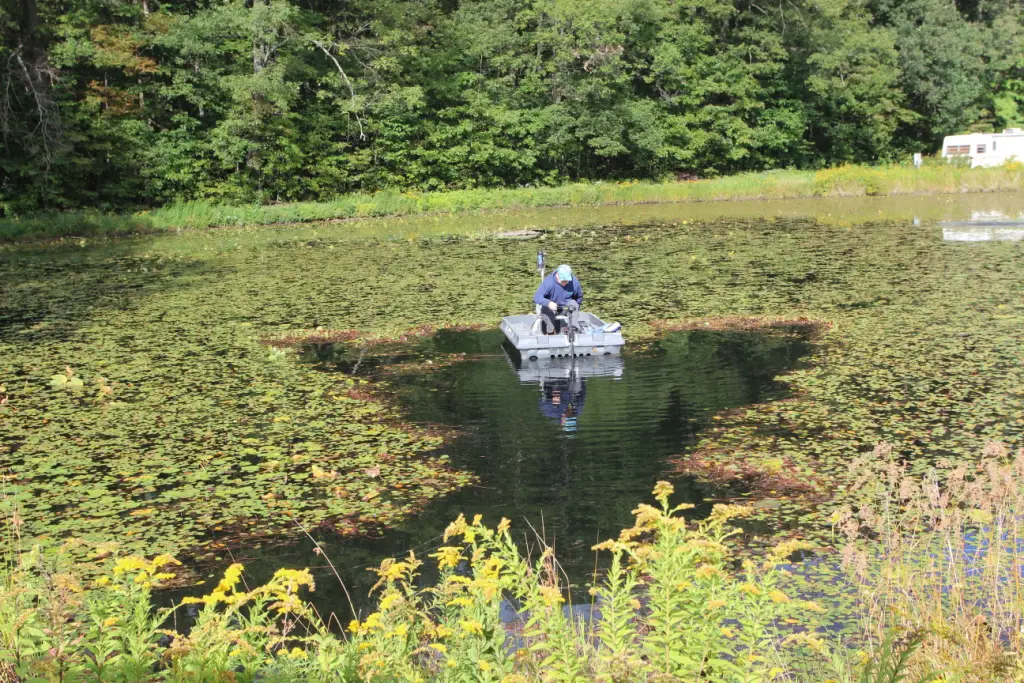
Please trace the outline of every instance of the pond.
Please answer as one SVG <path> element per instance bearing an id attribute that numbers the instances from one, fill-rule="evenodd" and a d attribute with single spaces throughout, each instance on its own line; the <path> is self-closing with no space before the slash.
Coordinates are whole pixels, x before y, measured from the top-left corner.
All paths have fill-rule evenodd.
<path id="1" fill-rule="evenodd" d="M 813 203 L 810 211 L 783 203 L 721 207 L 665 206 L 553 211 L 197 233 L 0 250 L 0 513 L 20 515 L 23 543 L 83 539 L 69 552 L 92 568 L 97 545 L 116 541 L 125 552 L 175 554 L 187 562 L 181 582 L 192 585 L 241 557 L 255 580 L 277 567 L 315 565 L 322 579 L 329 571 L 302 530 L 324 543 L 337 567 L 365 594 L 364 568 L 385 554 L 428 549 L 457 510 L 513 519 L 518 534 L 529 537 L 528 519 L 581 583 L 595 560 L 589 548 L 598 537 L 613 535 L 656 478 L 674 472 L 682 495 L 695 502 L 740 495 L 760 503 L 750 535 L 826 539 L 831 507 L 849 498 L 847 463 L 884 439 L 919 471 L 944 460 L 972 459 L 991 438 L 1022 446 L 1024 306 L 1020 298 L 1024 266 L 1012 226 L 991 224 L 991 211 L 1019 215 L 1022 198 L 1011 195 Z M 535 283 L 532 266 L 537 248 L 579 270 L 592 312 L 622 322 L 630 345 L 621 366 L 585 379 L 578 415 L 561 415 L 552 395 L 506 361 L 494 329 L 500 316 L 524 310 Z M 533 240 L 499 239 L 494 231 L 543 228 Z M 787 322 L 817 321 L 818 339 L 786 329 Z M 296 341 L 354 338 L 347 346 L 311 348 Z M 424 336 L 424 330 L 468 327 L 485 331 Z M 322 580 L 323 604 L 336 604 L 337 588 Z M 744 488 L 756 479 L 801 486 Z M 353 361 L 364 347 L 374 349 L 357 369 Z M 389 345 L 365 340 L 403 336 Z"/>
<path id="2" fill-rule="evenodd" d="M 458 430 L 443 449 L 457 469 L 473 472 L 477 480 L 377 537 L 346 541 L 334 533 L 315 530 L 312 536 L 334 564 L 361 607 L 374 580 L 366 567 L 414 548 L 421 555 L 439 546 L 445 528 L 459 513 L 480 514 L 492 524 L 507 516 L 520 532 L 524 548 L 536 547 L 541 538 L 557 549 L 560 563 L 576 587 L 584 585 L 594 571 L 596 558 L 591 546 L 630 524 L 637 502 L 646 499 L 656 480 L 672 478 L 669 458 L 693 446 L 705 425 L 719 412 L 755 402 L 784 398 L 788 392 L 774 376 L 791 369 L 810 348 L 804 328 L 765 333 L 697 331 L 671 334 L 626 355 L 526 362 L 504 348 L 498 331 L 443 332 L 391 356 L 366 358 L 354 348 L 328 346 L 308 347 L 301 358 L 323 372 L 367 374 L 393 398 L 412 422 Z M 237 556 L 255 580 L 268 578 L 283 561 L 321 568 L 317 577 L 326 587 L 337 583 L 309 538 L 295 546 L 254 553 L 239 548 Z M 695 514 L 705 513 L 716 497 L 745 495 L 742 485 L 727 491 L 684 477 L 675 481 L 680 501 L 698 505 Z M 315 601 L 323 613 L 347 614 L 346 597 L 329 589 Z"/>

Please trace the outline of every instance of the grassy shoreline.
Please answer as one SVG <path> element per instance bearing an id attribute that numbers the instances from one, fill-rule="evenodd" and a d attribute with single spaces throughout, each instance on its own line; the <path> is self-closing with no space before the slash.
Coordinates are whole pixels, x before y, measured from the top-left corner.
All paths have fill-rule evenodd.
<path id="1" fill-rule="evenodd" d="M 814 171 L 782 170 L 687 182 L 652 183 L 632 181 L 620 183 L 582 183 L 552 187 L 464 190 L 422 193 L 393 191 L 346 195 L 324 202 L 302 202 L 267 205 L 222 205 L 203 200 L 179 203 L 131 215 L 83 211 L 41 214 L 0 220 L 0 243 L 32 240 L 124 235 L 234 226 L 278 225 L 354 219 L 559 207 L 701 202 L 1001 192 L 1024 191 L 1024 167 L 1014 162 L 1003 167 L 971 169 L 945 164 L 920 167 L 892 166 L 876 167 L 850 166 Z"/>

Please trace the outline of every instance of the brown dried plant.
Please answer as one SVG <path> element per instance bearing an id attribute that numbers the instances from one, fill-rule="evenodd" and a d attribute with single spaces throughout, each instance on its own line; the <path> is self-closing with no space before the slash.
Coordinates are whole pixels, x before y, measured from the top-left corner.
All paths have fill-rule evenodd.
<path id="1" fill-rule="evenodd" d="M 926 633 L 921 649 L 915 654 L 915 666 L 920 670 L 942 671 L 949 680 L 974 681 L 1018 680 L 1013 672 L 1021 670 L 1022 625 L 1024 621 L 1024 519 L 1024 448 L 1011 457 L 1004 443 L 987 443 L 980 460 L 973 464 L 943 462 L 916 474 L 909 463 L 897 460 L 890 445 L 881 442 L 870 455 L 851 462 L 861 503 L 843 508 L 834 516 L 834 527 L 847 541 L 841 560 L 858 586 L 863 629 L 870 642 L 882 642 L 889 631 Z"/>

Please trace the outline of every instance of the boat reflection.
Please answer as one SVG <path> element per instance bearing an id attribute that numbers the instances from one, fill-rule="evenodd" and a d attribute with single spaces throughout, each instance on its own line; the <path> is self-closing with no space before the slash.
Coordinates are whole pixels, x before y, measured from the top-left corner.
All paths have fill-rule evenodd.
<path id="1" fill-rule="evenodd" d="M 999 241 L 1019 241 L 1024 240 L 1024 215 L 1009 216 L 1001 212 L 989 211 L 987 212 L 973 212 L 971 218 L 965 221 L 947 221 L 939 223 L 942 228 L 944 241 L 968 242 Z"/>
<path id="2" fill-rule="evenodd" d="M 521 384 L 536 384 L 539 388 L 538 408 L 541 413 L 560 426 L 563 432 L 570 435 L 576 432 L 586 399 L 586 379 L 596 377 L 622 378 L 624 368 L 624 360 L 620 355 L 560 357 L 542 359 L 534 361 L 524 360 L 515 349 L 504 345 L 507 359 L 517 374 Z"/>

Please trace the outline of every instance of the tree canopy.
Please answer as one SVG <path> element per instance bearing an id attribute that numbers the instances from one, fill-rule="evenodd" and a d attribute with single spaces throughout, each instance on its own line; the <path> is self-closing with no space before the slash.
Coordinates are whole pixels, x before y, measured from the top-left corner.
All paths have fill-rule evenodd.
<path id="1" fill-rule="evenodd" d="M 195 197 L 264 202 L 324 198 L 351 191 L 538 185 L 585 179 L 661 178 L 684 174 L 704 177 L 750 170 L 892 160 L 915 151 L 932 152 L 945 134 L 1010 126 L 1024 122 L 1024 32 L 1021 0 L 612 0 L 17 0 L 0 0 L 0 138 L 0 210 L 9 214 L 48 208 L 139 208 Z"/>

